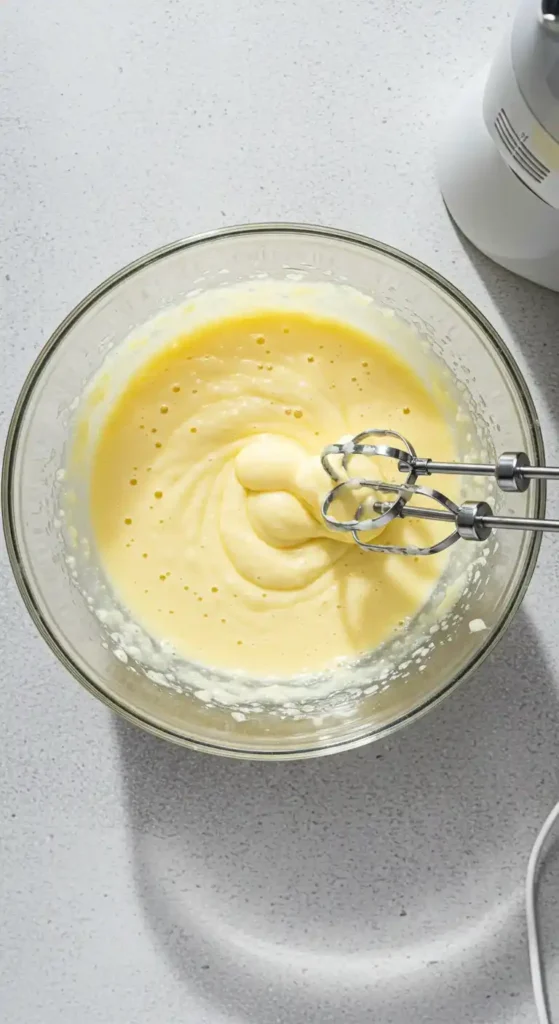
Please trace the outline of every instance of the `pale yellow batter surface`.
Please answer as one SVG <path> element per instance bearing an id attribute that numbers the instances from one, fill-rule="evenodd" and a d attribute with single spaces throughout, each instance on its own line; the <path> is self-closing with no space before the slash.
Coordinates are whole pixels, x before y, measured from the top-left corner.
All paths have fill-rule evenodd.
<path id="1" fill-rule="evenodd" d="M 171 641 L 182 655 L 214 667 L 244 670 L 252 674 L 284 676 L 323 669 L 342 656 L 354 656 L 374 648 L 421 609 L 443 569 L 445 556 L 418 558 L 362 553 L 344 536 L 327 532 L 320 519 L 320 502 L 331 485 L 318 460 L 324 445 L 369 427 L 394 428 L 410 438 L 420 454 L 448 461 L 456 455 L 444 414 L 413 371 L 383 345 L 339 322 L 281 311 L 227 319 L 180 338 L 158 353 L 133 377 L 107 417 L 96 448 L 91 483 L 91 516 L 102 563 L 118 597 L 151 634 Z M 383 533 L 383 542 L 428 544 L 441 537 L 441 526 L 410 520 L 391 524 Z"/>

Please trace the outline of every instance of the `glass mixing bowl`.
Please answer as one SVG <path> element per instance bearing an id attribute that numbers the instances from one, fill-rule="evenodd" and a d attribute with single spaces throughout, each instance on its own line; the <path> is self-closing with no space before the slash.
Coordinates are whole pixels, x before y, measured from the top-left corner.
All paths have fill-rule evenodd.
<path id="1" fill-rule="evenodd" d="M 163 687 L 115 657 L 70 568 L 61 527 L 58 486 L 77 400 L 99 369 L 109 349 L 162 310 L 177 305 L 195 291 L 256 279 L 338 283 L 372 297 L 376 307 L 391 311 L 385 318 L 385 340 L 390 341 L 394 325 L 412 329 L 417 344 L 430 350 L 473 409 L 489 457 L 506 450 L 525 450 L 534 463 L 544 463 L 543 444 L 533 403 L 518 368 L 500 337 L 467 299 L 439 275 L 405 254 L 368 238 L 316 227 L 292 225 L 256 225 L 225 230 L 181 241 L 148 254 L 105 281 L 72 312 L 45 345 L 26 380 L 11 421 L 3 464 L 2 505 L 5 534 L 13 572 L 32 620 L 62 663 L 88 690 L 130 720 L 152 732 L 183 745 L 239 757 L 270 758 L 308 757 L 357 746 L 389 733 L 435 705 L 488 654 L 517 610 L 534 568 L 541 538 L 533 533 L 496 533 L 476 562 L 457 581 L 458 592 L 445 630 L 433 630 L 426 658 L 408 663 L 406 672 L 380 692 L 354 695 L 352 706 L 341 714 L 316 712 L 285 718 L 268 708 L 237 721 L 228 707 L 207 706 L 194 696 Z M 496 512 L 542 517 L 545 504 L 545 486 L 533 486 L 523 495 L 494 494 Z M 451 558 L 467 542 L 461 542 L 451 550 Z"/>

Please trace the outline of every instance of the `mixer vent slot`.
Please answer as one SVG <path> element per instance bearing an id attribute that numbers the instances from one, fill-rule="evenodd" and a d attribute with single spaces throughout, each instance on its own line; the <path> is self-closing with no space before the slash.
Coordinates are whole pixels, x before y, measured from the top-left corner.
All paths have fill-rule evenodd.
<path id="1" fill-rule="evenodd" d="M 534 155 L 526 144 L 527 135 L 523 133 L 519 134 L 512 125 L 504 109 L 502 107 L 496 116 L 494 124 L 498 136 L 506 149 L 516 162 L 536 183 L 540 184 L 546 179 L 550 172 L 548 167 Z"/>

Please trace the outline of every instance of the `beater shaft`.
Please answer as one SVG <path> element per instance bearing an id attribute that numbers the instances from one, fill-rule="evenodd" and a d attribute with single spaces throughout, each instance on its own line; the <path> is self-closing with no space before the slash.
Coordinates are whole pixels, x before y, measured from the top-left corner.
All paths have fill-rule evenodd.
<path id="1" fill-rule="evenodd" d="M 418 475 L 453 475 L 490 476 L 494 477 L 500 482 L 499 474 L 504 472 L 498 468 L 504 466 L 504 460 L 517 459 L 524 453 L 503 453 L 496 464 L 457 463 L 451 462 L 438 462 L 434 460 L 417 458 L 413 460 L 402 462 L 401 469 L 413 468 Z M 541 479 L 550 480 L 559 480 L 559 467 L 535 466 L 528 465 L 524 466 L 518 465 L 515 471 L 516 476 L 521 480 Z"/>
<path id="2" fill-rule="evenodd" d="M 490 515 L 474 515 L 475 523 L 482 527 L 490 529 L 529 530 L 537 532 L 559 532 L 559 520 L 516 517 L 509 517 Z M 443 509 L 422 508 L 405 504 L 399 514 L 399 518 L 416 518 L 433 521 L 456 523 L 456 515 Z M 388 502 L 374 502 L 373 509 L 380 514 L 386 513 L 392 504 Z"/>

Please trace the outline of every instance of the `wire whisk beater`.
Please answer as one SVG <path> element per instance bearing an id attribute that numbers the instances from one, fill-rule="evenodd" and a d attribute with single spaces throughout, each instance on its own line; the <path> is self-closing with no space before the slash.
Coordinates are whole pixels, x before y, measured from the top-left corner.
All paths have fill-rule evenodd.
<path id="1" fill-rule="evenodd" d="M 559 520 L 503 516 L 495 515 L 488 501 L 465 501 L 459 504 L 440 491 L 416 484 L 419 477 L 435 475 L 459 475 L 492 477 L 503 492 L 526 492 L 532 481 L 559 480 L 559 467 L 532 466 L 526 453 L 520 451 L 502 453 L 494 464 L 441 462 L 418 456 L 412 444 L 400 433 L 387 429 L 372 429 L 361 432 L 350 439 L 329 445 L 322 452 L 320 462 L 335 484 L 323 500 L 321 511 L 324 522 L 331 530 L 351 533 L 357 545 L 363 550 L 416 556 L 436 554 L 448 548 L 459 540 L 484 541 L 497 529 L 559 532 Z M 450 523 L 453 528 L 440 542 L 424 547 L 412 545 L 401 546 L 365 540 L 363 535 L 373 533 L 395 520 L 412 518 Z M 391 460 L 404 477 L 401 483 L 350 475 L 350 461 L 353 456 L 366 456 Z M 371 493 L 359 498 L 353 519 L 338 519 L 331 513 L 333 503 L 345 494 L 358 491 Z M 430 499 L 436 507 L 423 507 L 409 502 L 415 496 Z M 398 441 L 397 446 L 385 441 Z"/>

